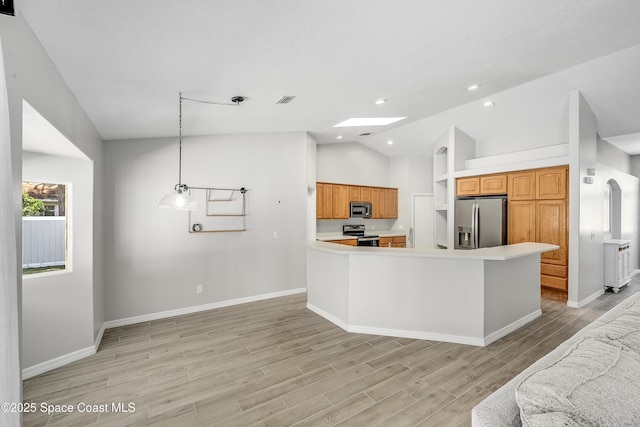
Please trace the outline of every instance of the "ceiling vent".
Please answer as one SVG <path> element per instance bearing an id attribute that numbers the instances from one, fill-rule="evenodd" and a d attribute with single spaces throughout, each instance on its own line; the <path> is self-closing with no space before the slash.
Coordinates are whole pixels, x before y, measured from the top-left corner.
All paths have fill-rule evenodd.
<path id="1" fill-rule="evenodd" d="M 293 100 L 296 97 L 294 96 L 285 96 L 287 95 L 283 96 L 275 103 L 278 104 L 286 104 Z"/>

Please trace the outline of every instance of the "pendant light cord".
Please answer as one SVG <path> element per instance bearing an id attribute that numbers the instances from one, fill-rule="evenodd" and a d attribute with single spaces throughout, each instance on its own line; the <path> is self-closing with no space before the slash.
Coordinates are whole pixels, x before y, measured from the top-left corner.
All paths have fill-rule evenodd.
<path id="1" fill-rule="evenodd" d="M 179 180 L 177 189 L 186 190 L 186 186 L 183 187 L 181 180 L 182 160 L 182 98 L 182 92 L 179 92 Z"/>

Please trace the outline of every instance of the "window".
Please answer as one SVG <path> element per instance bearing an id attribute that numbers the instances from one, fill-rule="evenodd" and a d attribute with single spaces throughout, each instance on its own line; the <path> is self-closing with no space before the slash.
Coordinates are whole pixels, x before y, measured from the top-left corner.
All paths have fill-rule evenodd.
<path id="1" fill-rule="evenodd" d="M 61 270 L 65 270 L 67 265 L 67 223 L 65 214 L 66 210 L 67 188 L 65 184 L 34 182 L 22 182 L 22 210 L 23 214 L 22 223 L 22 261 L 23 274 L 33 274 Z"/>

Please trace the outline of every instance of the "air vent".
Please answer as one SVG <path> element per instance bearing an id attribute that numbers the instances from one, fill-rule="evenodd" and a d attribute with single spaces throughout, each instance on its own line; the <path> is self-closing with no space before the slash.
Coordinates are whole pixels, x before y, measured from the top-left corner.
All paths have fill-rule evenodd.
<path id="1" fill-rule="evenodd" d="M 293 100 L 296 97 L 294 96 L 285 96 L 287 95 L 283 96 L 275 103 L 278 104 L 286 104 Z"/>
<path id="2" fill-rule="evenodd" d="M 368 132 L 366 133 L 362 133 L 358 136 L 369 136 L 372 134 Z"/>

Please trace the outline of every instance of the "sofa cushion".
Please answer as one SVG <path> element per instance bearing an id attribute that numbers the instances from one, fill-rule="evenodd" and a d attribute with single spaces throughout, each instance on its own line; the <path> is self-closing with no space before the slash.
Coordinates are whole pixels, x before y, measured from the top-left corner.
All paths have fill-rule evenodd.
<path id="1" fill-rule="evenodd" d="M 595 328 L 591 329 L 585 336 L 595 338 L 599 338 L 618 341 L 640 355 L 640 301 L 636 301 L 623 311 L 609 318 L 604 322 Z"/>
<path id="2" fill-rule="evenodd" d="M 564 354 L 555 361 L 530 373 L 516 387 L 515 396 L 523 426 L 629 426 L 636 425 L 640 419 L 640 406 L 637 401 L 640 394 L 640 355 L 617 340 L 612 341 L 599 337 L 585 337 L 572 345 Z"/>

